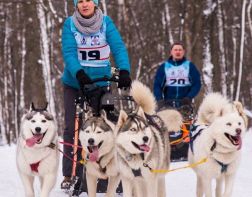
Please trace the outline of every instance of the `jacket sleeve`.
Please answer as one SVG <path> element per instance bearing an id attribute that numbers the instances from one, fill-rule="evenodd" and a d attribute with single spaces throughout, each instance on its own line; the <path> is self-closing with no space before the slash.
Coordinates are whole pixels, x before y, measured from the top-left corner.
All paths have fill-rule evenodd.
<path id="1" fill-rule="evenodd" d="M 194 98 L 199 92 L 201 88 L 201 81 L 200 74 L 198 70 L 194 64 L 192 63 L 190 63 L 190 74 L 189 74 L 191 83 L 191 85 L 192 83 L 191 88 L 188 94 L 187 93 L 187 97 L 192 98 Z"/>
<path id="2" fill-rule="evenodd" d="M 76 78 L 76 75 L 77 71 L 81 69 L 81 66 L 78 60 L 77 48 L 77 44 L 74 35 L 71 30 L 71 19 L 69 16 L 64 23 L 62 33 L 62 51 L 63 57 L 65 64 L 66 69 L 70 72 L 73 78 Z"/>
<path id="3" fill-rule="evenodd" d="M 126 47 L 120 35 L 120 34 L 112 20 L 109 16 L 106 16 L 106 31 L 106 35 L 107 41 L 111 49 L 112 54 L 115 61 L 116 66 L 121 70 L 127 70 L 129 73 L 130 71 L 130 66 L 128 54 Z"/>
<path id="4" fill-rule="evenodd" d="M 165 81 L 165 77 L 164 64 L 162 64 L 158 69 L 155 76 L 154 81 L 154 83 L 153 92 L 156 99 L 158 101 L 163 99 L 163 90 L 164 86 L 163 88 Z"/>

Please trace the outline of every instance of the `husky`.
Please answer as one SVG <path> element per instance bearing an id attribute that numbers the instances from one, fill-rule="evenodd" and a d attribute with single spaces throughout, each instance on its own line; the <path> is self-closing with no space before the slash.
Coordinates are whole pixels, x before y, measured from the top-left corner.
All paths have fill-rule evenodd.
<path id="1" fill-rule="evenodd" d="M 158 115 L 155 115 L 155 111 L 156 105 L 154 97 L 149 88 L 138 81 L 133 81 L 130 93 L 137 105 L 137 109 L 128 115 L 125 111 L 121 110 L 116 127 L 116 146 L 118 162 L 123 188 L 124 197 L 139 197 L 143 196 L 152 197 L 166 197 L 165 186 L 165 178 L 164 174 L 158 174 L 151 171 L 157 169 L 164 170 L 168 170 L 170 161 L 170 150 L 168 130 L 179 130 L 182 121 L 182 117 L 177 111 L 173 110 L 162 112 L 162 116 L 168 121 L 163 121 Z"/>
<path id="2" fill-rule="evenodd" d="M 108 179 L 108 183 L 106 197 L 114 197 L 116 193 L 116 189 L 118 185 L 120 180 L 119 173 L 116 162 L 114 145 L 115 143 L 115 134 L 114 136 L 115 125 L 107 119 L 106 114 L 103 110 L 99 117 L 93 116 L 91 112 L 87 113 L 85 122 L 80 130 L 79 138 L 87 159 L 86 168 L 86 175 L 88 194 L 89 197 L 96 197 L 97 182 L 98 178 L 101 179 Z"/>
<path id="3" fill-rule="evenodd" d="M 37 176 L 39 177 L 41 185 L 41 190 L 40 197 L 48 197 L 50 192 L 54 186 L 56 182 L 57 173 L 59 162 L 59 154 L 56 148 L 57 141 L 58 137 L 57 132 L 57 127 L 53 116 L 46 110 L 47 106 L 43 109 L 36 109 L 32 103 L 31 109 L 25 114 L 23 116 L 21 120 L 21 126 L 20 135 L 18 139 L 17 147 L 16 162 L 19 174 L 23 183 L 26 197 L 33 197 L 35 196 L 33 187 L 34 177 Z"/>
<path id="4" fill-rule="evenodd" d="M 231 102 L 218 93 L 211 93 L 205 98 L 199 108 L 198 116 L 198 120 L 191 131 L 191 137 L 190 146 L 188 154 L 189 159 L 188 160 L 191 165 L 203 159 L 207 159 L 206 162 L 195 167 L 194 170 L 197 176 L 197 197 L 201 197 L 205 195 L 207 197 L 212 197 L 212 180 L 216 179 L 216 184 L 215 197 L 232 197 L 232 190 L 236 173 L 240 162 L 242 142 L 245 134 L 247 123 L 247 119 L 243 111 L 242 104 L 238 102 Z M 226 190 L 222 191 L 222 186 L 224 185 Z"/>

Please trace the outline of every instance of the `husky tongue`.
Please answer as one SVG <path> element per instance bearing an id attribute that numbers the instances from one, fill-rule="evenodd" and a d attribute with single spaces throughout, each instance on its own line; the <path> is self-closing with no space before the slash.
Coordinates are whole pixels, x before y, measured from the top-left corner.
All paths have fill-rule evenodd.
<path id="1" fill-rule="evenodd" d="M 96 160 L 97 162 L 99 157 L 98 146 L 94 146 L 93 148 L 92 146 L 92 153 L 90 153 L 89 157 L 90 161 L 95 162 Z"/>
<path id="2" fill-rule="evenodd" d="M 238 150 L 240 150 L 242 146 L 242 140 L 240 136 L 239 137 L 238 141 L 239 139 L 239 143 Z"/>
<path id="3" fill-rule="evenodd" d="M 41 134 L 37 135 L 32 135 L 34 136 L 28 139 L 26 139 L 26 144 L 29 148 L 30 147 L 34 146 L 35 143 L 41 139 L 42 139 L 43 135 L 44 134 Z"/>
<path id="4" fill-rule="evenodd" d="M 147 152 L 149 152 L 150 148 L 148 145 L 144 144 L 139 146 L 140 150 Z"/>

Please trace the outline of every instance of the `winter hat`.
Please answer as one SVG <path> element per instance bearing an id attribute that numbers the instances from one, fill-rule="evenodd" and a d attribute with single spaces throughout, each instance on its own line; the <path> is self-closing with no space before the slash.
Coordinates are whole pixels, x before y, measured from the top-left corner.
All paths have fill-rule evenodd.
<path id="1" fill-rule="evenodd" d="M 92 0 L 96 6 L 98 6 L 99 0 Z M 78 0 L 74 0 L 74 4 L 76 8 L 78 1 Z"/>

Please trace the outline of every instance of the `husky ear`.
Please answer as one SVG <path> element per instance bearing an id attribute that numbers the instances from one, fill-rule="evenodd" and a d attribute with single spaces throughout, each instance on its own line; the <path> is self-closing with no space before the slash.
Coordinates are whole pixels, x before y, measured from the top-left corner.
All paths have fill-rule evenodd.
<path id="1" fill-rule="evenodd" d="M 86 113 L 85 114 L 85 118 L 84 116 L 85 120 L 86 120 L 93 116 L 92 110 L 90 110 Z"/>
<path id="2" fill-rule="evenodd" d="M 137 111 L 137 115 L 141 117 L 144 117 L 145 119 L 145 114 L 143 109 L 140 107 L 139 107 Z"/>
<path id="3" fill-rule="evenodd" d="M 123 110 L 120 110 L 120 112 L 117 124 L 117 125 L 120 129 L 122 126 L 126 121 L 128 117 L 127 113 Z"/>
<path id="4" fill-rule="evenodd" d="M 107 115 L 105 111 L 103 110 L 101 110 L 100 113 L 101 117 L 105 119 L 107 119 Z"/>
<path id="5" fill-rule="evenodd" d="M 32 102 L 30 106 L 30 111 L 36 111 L 36 109 L 33 102 Z"/>
<path id="6" fill-rule="evenodd" d="M 240 116 L 243 118 L 245 125 L 246 129 L 248 125 L 248 119 L 244 111 L 244 109 L 242 103 L 238 101 L 234 101 L 233 103 Z"/>
<path id="7" fill-rule="evenodd" d="M 49 111 L 47 110 L 48 106 L 48 102 L 46 102 L 45 107 L 41 110 L 45 111 Z"/>

